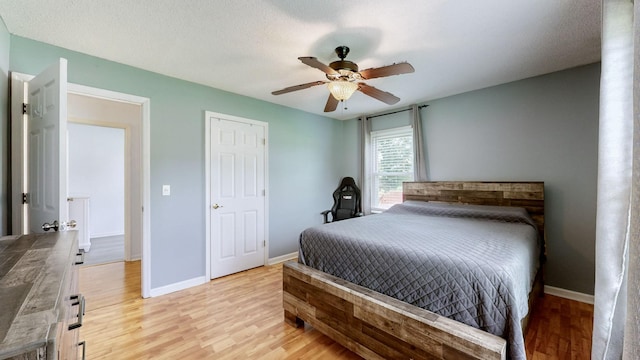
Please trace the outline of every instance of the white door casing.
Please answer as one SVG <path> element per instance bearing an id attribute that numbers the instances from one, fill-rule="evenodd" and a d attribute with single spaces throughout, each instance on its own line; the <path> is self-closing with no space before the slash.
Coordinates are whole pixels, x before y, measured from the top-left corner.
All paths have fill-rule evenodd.
<path id="1" fill-rule="evenodd" d="M 150 147 L 151 99 L 135 95 L 70 83 L 68 89 L 70 93 L 112 101 L 136 104 L 142 106 L 142 116 L 140 120 L 140 127 L 135 142 L 132 138 L 132 145 L 138 146 L 139 155 L 134 155 L 141 157 L 141 167 L 137 176 L 138 180 L 131 187 L 131 198 L 127 200 L 127 207 L 131 209 L 129 213 L 132 222 L 131 231 L 133 235 L 141 237 L 142 241 L 141 260 L 141 290 L 143 299 L 155 296 L 151 287 L 151 237 L 150 172 Z"/>
<path id="2" fill-rule="evenodd" d="M 58 63 L 54 64 L 28 82 L 28 156 L 29 160 L 28 173 L 28 188 L 29 228 L 31 232 L 43 232 L 43 223 L 53 224 L 56 220 L 62 229 L 68 220 L 67 186 L 67 59 L 60 59 Z"/>
<path id="3" fill-rule="evenodd" d="M 266 123 L 228 116 L 217 116 L 207 112 L 210 129 L 210 176 L 210 201 L 209 205 L 210 223 L 211 279 L 263 265 L 266 258 L 266 167 Z"/>

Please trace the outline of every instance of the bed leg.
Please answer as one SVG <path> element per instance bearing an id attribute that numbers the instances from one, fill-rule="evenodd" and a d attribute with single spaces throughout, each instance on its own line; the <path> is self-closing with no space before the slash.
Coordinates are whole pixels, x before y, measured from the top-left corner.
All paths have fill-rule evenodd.
<path id="1" fill-rule="evenodd" d="M 304 327 L 304 321 L 296 316 L 296 315 L 286 310 L 284 310 L 284 316 L 285 322 L 292 326 L 297 328 L 301 328 Z"/>

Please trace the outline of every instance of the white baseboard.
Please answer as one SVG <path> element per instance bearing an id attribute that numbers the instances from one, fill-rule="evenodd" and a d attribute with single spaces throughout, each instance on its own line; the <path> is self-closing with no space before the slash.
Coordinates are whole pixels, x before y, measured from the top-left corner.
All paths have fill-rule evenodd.
<path id="1" fill-rule="evenodd" d="M 205 276 L 195 278 L 157 288 L 155 288 L 150 290 L 150 297 L 154 297 L 163 295 L 182 290 L 207 283 L 208 281 Z M 296 259 L 298 255 L 298 251 L 293 253 L 287 254 L 273 258 L 268 259 L 268 265 L 272 265 L 290 260 Z"/>
<path id="2" fill-rule="evenodd" d="M 206 276 L 199 277 L 172 284 L 164 286 L 158 288 L 154 288 L 150 290 L 150 297 L 154 297 L 163 295 L 182 290 L 192 287 L 196 286 L 201 285 L 207 282 Z"/>
<path id="3" fill-rule="evenodd" d="M 547 294 L 569 299 L 589 304 L 594 304 L 594 295 L 590 295 L 573 291 L 555 287 L 546 285 L 544 287 L 544 293 Z"/>
<path id="4" fill-rule="evenodd" d="M 297 259 L 298 255 L 298 252 L 293 252 L 293 253 L 282 255 L 277 257 L 271 258 L 268 259 L 267 265 L 272 265 L 291 260 Z"/>
<path id="5" fill-rule="evenodd" d="M 89 252 L 91 247 L 91 243 L 89 242 L 85 242 L 87 243 L 80 243 L 78 247 L 81 249 L 85 252 Z"/>
<path id="6" fill-rule="evenodd" d="M 108 232 L 110 233 L 106 233 L 90 234 L 90 236 L 89 236 L 91 239 L 96 238 L 108 237 L 115 236 L 124 236 L 124 233 L 122 232 Z"/>

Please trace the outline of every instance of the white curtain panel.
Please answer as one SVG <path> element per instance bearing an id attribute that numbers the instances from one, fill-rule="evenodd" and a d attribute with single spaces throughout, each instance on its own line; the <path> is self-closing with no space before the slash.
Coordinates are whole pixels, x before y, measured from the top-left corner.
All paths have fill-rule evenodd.
<path id="1" fill-rule="evenodd" d="M 627 317 L 625 325 L 624 345 L 623 354 L 626 359 L 640 359 L 640 5 L 636 0 L 634 7 L 634 71 L 633 90 L 634 94 L 633 103 L 634 134 L 633 145 L 633 154 L 632 185 L 629 245 L 629 261 L 627 285 Z"/>
<path id="2" fill-rule="evenodd" d="M 638 230 L 637 196 L 638 190 L 637 158 L 635 175 L 633 170 L 634 154 L 638 155 L 638 149 L 634 149 L 634 135 L 638 146 L 638 128 L 634 129 L 634 63 L 639 61 L 634 52 L 634 5 L 632 0 L 603 0 L 602 56 L 599 139 L 596 233 L 596 277 L 592 359 L 638 359 L 638 298 L 638 276 L 637 272 Z M 630 252 L 634 253 L 635 259 L 630 259 Z M 636 266 L 635 271 L 630 269 L 630 265 Z"/>
<path id="3" fill-rule="evenodd" d="M 368 120 L 366 116 L 362 116 L 359 118 L 360 126 L 360 143 L 361 147 L 360 152 L 360 178 L 361 202 L 362 212 L 366 215 L 371 214 L 371 195 L 370 188 L 371 184 L 370 173 L 370 163 L 371 156 L 370 143 L 371 129 L 370 120 Z"/>
<path id="4" fill-rule="evenodd" d="M 428 181 L 426 166 L 426 160 L 423 143 L 422 128 L 422 124 L 420 111 L 420 107 L 416 103 L 412 107 L 412 119 L 414 163 L 414 181 Z"/>

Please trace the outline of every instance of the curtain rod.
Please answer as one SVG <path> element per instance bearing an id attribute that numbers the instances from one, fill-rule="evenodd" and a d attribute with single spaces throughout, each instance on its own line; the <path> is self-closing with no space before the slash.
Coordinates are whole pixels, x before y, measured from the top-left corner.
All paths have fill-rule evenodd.
<path id="1" fill-rule="evenodd" d="M 366 116 L 366 119 L 371 119 L 376 117 L 385 116 L 402 112 L 412 110 L 412 108 L 411 107 L 391 112 L 380 114 L 372 115 L 370 116 Z M 418 109 L 421 109 L 425 107 L 427 107 L 430 105 L 424 104 L 426 105 L 422 105 L 418 106 Z"/>

